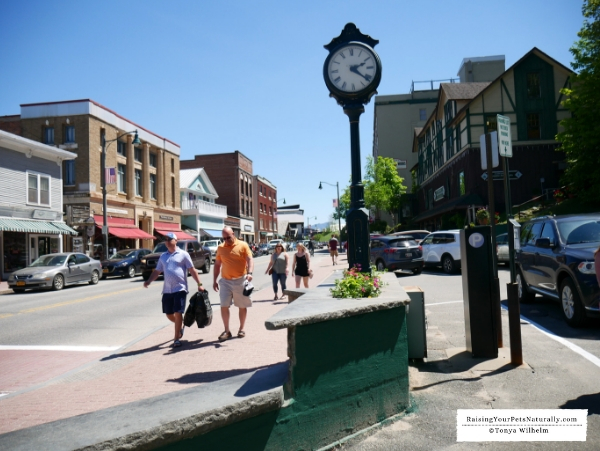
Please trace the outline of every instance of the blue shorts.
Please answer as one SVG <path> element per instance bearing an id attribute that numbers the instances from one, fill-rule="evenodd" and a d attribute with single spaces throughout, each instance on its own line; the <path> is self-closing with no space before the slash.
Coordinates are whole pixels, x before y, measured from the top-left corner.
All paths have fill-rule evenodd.
<path id="1" fill-rule="evenodd" d="M 180 291 L 173 293 L 163 293 L 162 297 L 162 301 L 163 313 L 168 314 L 179 313 L 183 314 L 185 310 L 187 293 L 186 291 Z"/>

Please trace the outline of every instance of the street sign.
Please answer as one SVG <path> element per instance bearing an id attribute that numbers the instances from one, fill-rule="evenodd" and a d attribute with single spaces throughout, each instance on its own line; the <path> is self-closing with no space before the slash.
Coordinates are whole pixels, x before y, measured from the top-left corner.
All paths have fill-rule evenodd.
<path id="1" fill-rule="evenodd" d="M 497 123 L 499 142 L 499 152 L 500 156 L 507 157 L 512 157 L 512 144 L 511 129 L 510 118 L 497 114 Z"/>
<path id="2" fill-rule="evenodd" d="M 519 172 L 521 171 L 515 170 L 509 170 L 509 178 L 512 180 L 516 180 L 520 178 L 523 174 Z M 503 180 L 504 172 L 505 171 L 493 171 L 493 179 L 494 181 L 498 181 Z M 486 172 L 484 172 L 481 176 L 482 180 L 487 180 L 488 176 Z"/>
<path id="3" fill-rule="evenodd" d="M 490 132 L 491 138 L 491 145 L 492 163 L 492 167 L 499 167 L 498 146 L 498 136 L 496 131 Z M 480 142 L 481 162 L 482 170 L 487 170 L 486 141 L 486 135 L 484 134 L 480 136 Z"/>

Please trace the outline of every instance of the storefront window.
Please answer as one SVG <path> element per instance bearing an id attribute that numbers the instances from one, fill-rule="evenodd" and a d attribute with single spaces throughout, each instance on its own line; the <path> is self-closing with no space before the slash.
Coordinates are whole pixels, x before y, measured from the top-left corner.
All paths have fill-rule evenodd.
<path id="1" fill-rule="evenodd" d="M 3 256 L 4 272 L 12 272 L 27 266 L 26 247 L 27 249 L 26 234 L 19 232 L 4 232 L 3 237 Z"/>

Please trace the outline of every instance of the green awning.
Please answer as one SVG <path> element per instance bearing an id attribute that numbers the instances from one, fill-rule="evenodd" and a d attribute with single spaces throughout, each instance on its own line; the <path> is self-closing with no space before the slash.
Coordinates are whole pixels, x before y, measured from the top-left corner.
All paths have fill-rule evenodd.
<path id="1" fill-rule="evenodd" d="M 0 231 L 7 231 L 29 233 L 58 234 L 68 234 L 77 235 L 78 233 L 66 224 L 61 222 L 41 221 L 28 220 L 18 219 L 0 218 Z"/>

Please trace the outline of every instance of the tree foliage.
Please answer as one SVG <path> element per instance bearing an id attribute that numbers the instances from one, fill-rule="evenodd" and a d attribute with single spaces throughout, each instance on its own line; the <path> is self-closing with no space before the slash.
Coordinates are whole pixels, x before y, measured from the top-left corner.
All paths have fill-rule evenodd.
<path id="1" fill-rule="evenodd" d="M 374 208 L 376 212 L 381 211 L 387 212 L 394 217 L 400 207 L 401 195 L 406 193 L 406 188 L 403 184 L 404 179 L 398 175 L 395 161 L 391 158 L 387 158 L 379 156 L 376 160 L 369 156 L 367 161 L 366 174 L 366 178 L 364 182 L 365 203 L 368 208 Z"/>
<path id="2" fill-rule="evenodd" d="M 557 135 L 557 140 L 562 143 L 560 149 L 566 153 L 567 167 L 563 180 L 576 195 L 589 202 L 598 203 L 598 193 L 600 189 L 600 124 L 599 116 L 600 108 L 600 0 L 584 0 L 583 8 L 584 22 L 582 28 L 578 33 L 579 39 L 570 50 L 574 57 L 573 69 L 579 72 L 571 77 L 570 86 L 561 91 L 567 99 L 562 104 L 573 113 L 571 117 L 560 121 L 565 130 Z"/>

